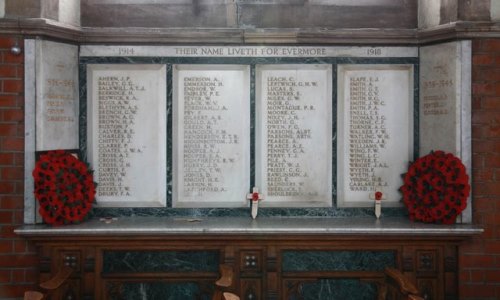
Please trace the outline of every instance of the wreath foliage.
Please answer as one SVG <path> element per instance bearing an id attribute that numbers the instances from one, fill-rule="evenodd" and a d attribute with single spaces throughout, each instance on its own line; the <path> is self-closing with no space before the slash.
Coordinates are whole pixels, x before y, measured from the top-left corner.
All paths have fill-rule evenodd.
<path id="1" fill-rule="evenodd" d="M 96 185 L 93 180 L 93 174 L 86 164 L 69 152 L 62 150 L 53 150 L 40 155 L 32 174 L 34 178 L 35 188 L 34 190 L 35 198 L 40 203 L 39 212 L 45 222 L 49 224 L 56 225 L 68 224 L 81 222 L 89 212 L 95 199 L 95 191 Z"/>
<path id="2" fill-rule="evenodd" d="M 404 184 L 400 189 L 403 195 L 403 201 L 409 212 L 410 219 L 429 223 L 433 222 L 437 223 L 450 224 L 455 223 L 457 217 L 466 207 L 470 189 L 469 179 L 465 167 L 459 158 L 450 153 L 446 153 L 442 151 L 434 151 L 427 155 L 418 159 L 410 165 L 408 172 L 404 175 Z"/>

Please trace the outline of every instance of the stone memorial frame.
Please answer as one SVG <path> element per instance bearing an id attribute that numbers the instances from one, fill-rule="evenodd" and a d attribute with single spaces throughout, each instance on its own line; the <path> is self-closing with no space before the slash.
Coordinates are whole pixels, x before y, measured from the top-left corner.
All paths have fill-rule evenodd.
<path id="1" fill-rule="evenodd" d="M 337 204 L 337 177 L 336 173 L 337 153 L 337 69 L 339 65 L 364 65 L 368 64 L 411 65 L 418 74 L 418 47 L 340 47 L 267 46 L 114 46 L 82 45 L 80 51 L 80 79 L 86 78 L 86 67 L 90 64 L 158 64 L 166 66 L 166 112 L 167 147 L 166 180 L 166 207 L 153 208 L 143 207 L 100 207 L 94 211 L 95 216 L 124 215 L 185 216 L 250 216 L 249 202 L 238 207 L 204 207 L 200 206 L 186 207 L 175 206 L 173 196 L 174 173 L 173 168 L 173 138 L 174 132 L 173 127 L 173 81 L 174 65 L 241 65 L 250 68 L 250 171 L 247 192 L 251 192 L 251 188 L 257 184 L 255 174 L 257 167 L 257 117 L 256 70 L 259 65 L 323 65 L 332 67 L 331 81 L 332 91 L 332 122 L 331 126 L 333 135 L 331 140 L 332 154 L 332 197 L 331 204 L 322 207 L 311 205 L 265 207 L 264 200 L 258 215 L 262 217 L 283 216 L 328 216 L 332 217 L 343 216 L 373 216 L 373 208 L 365 208 L 345 209 Z M 85 150 L 87 146 L 86 84 L 83 79 L 80 83 L 81 114 L 80 121 L 80 149 Z M 404 210 L 400 207 L 384 207 L 382 216 L 404 216 Z M 415 92 L 418 96 L 418 75 L 415 80 Z M 418 113 L 414 113 L 415 122 L 418 123 Z M 418 132 L 414 132 L 416 139 L 418 142 Z M 415 151 L 419 150 L 416 142 Z"/>
<path id="2" fill-rule="evenodd" d="M 35 166 L 35 152 L 62 149 L 66 150 L 78 148 L 79 113 L 78 80 L 78 62 L 79 50 L 78 46 L 57 42 L 35 39 L 26 39 L 24 43 L 25 59 L 25 146 L 24 205 L 25 209 L 24 222 L 29 223 L 41 222 L 41 218 L 38 213 L 38 204 L 35 200 L 33 192 L 34 181 L 31 174 Z"/>
<path id="3" fill-rule="evenodd" d="M 255 66 L 259 64 L 331 64 L 333 69 L 332 80 L 333 91 L 337 89 L 337 69 L 340 65 L 387 64 L 408 64 L 414 66 L 415 108 L 414 152 L 415 156 L 435 147 L 432 143 L 419 144 L 421 138 L 427 143 L 427 135 L 438 136 L 442 133 L 426 130 L 425 118 L 434 118 L 434 114 L 425 114 L 426 105 L 436 105 L 425 100 L 435 92 L 430 89 L 421 89 L 419 81 L 432 88 L 435 80 L 443 81 L 450 89 L 448 95 L 454 110 L 454 136 L 460 136 L 462 140 L 453 140 L 449 152 L 455 150 L 465 164 L 470 173 L 471 161 L 470 120 L 471 116 L 470 99 L 470 85 L 471 45 L 470 41 L 461 41 L 421 47 L 351 47 L 255 46 L 119 46 L 83 45 L 79 47 L 79 59 L 67 63 L 80 68 L 74 68 L 69 77 L 79 78 L 79 96 L 80 100 L 79 135 L 79 148 L 84 160 L 87 151 L 86 68 L 87 64 L 161 64 L 166 66 L 167 79 L 166 84 L 172 86 L 172 64 L 242 64 L 250 66 L 251 87 L 255 85 Z M 58 43 L 40 40 L 25 39 L 24 50 L 26 54 L 25 69 L 25 207 L 24 221 L 28 224 L 39 222 L 32 190 L 33 180 L 30 175 L 34 166 L 35 152 L 41 145 L 36 139 L 39 123 L 34 116 L 37 112 L 37 88 L 44 79 L 37 66 L 41 61 L 40 43 L 57 46 Z M 233 208 L 172 208 L 172 91 L 167 89 L 166 95 L 167 127 L 166 200 L 167 206 L 159 209 L 153 208 L 125 207 L 118 208 L 100 207 L 94 211 L 94 216 L 123 215 L 137 214 L 163 216 L 201 215 L 206 216 L 249 215 L 249 207 Z M 259 216 L 300 216 L 304 215 L 325 216 L 364 216 L 373 215 L 373 209 L 367 208 L 344 209 L 337 201 L 337 177 L 334 173 L 332 180 L 333 207 L 327 208 L 302 207 L 298 208 L 284 207 L 264 208 L 259 212 Z M 250 130 L 251 174 L 249 187 L 255 184 L 254 172 L 255 168 L 255 94 L 253 89 L 250 93 L 250 110 L 251 126 Z M 333 140 L 333 168 L 336 169 L 337 127 L 336 122 L 332 122 Z M 404 216 L 404 209 L 385 207 L 382 216 Z M 471 198 L 467 208 L 460 221 L 467 223 L 471 222 Z M 336 94 L 334 91 L 333 108 L 334 119 L 336 116 Z M 447 122 L 443 115 L 437 114 L 436 120 L 441 118 Z M 436 53 L 441 59 L 433 59 L 432 53 Z M 445 76 L 441 78 L 433 78 L 440 74 Z M 418 93 L 423 100 L 419 103 Z M 436 74 L 437 67 L 441 73 Z"/>
<path id="4" fill-rule="evenodd" d="M 424 155 L 433 150 L 441 150 L 452 153 L 461 159 L 469 175 L 469 182 L 472 183 L 472 145 L 471 138 L 472 134 L 471 117 L 472 106 L 471 93 L 472 43 L 467 41 L 457 41 L 420 47 L 420 120 L 420 129 L 421 140 L 419 152 Z M 462 223 L 472 223 L 472 191 L 467 202 L 467 206 L 460 216 Z"/>

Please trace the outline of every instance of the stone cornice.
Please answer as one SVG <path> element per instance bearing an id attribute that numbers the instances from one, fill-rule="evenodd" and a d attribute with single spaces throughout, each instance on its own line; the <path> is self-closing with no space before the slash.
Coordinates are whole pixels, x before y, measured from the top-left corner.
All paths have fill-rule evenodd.
<path id="1" fill-rule="evenodd" d="M 254 45 L 271 44 L 304 45 L 309 44 L 346 45 L 420 45 L 453 40 L 483 38 L 500 38 L 500 23 L 486 22 L 459 22 L 442 25 L 428 29 L 339 29 L 335 30 L 325 29 L 257 29 L 225 28 L 100 28 L 76 27 L 45 19 L 23 19 L 19 20 L 7 19 L 0 19 L 0 34 L 7 35 L 20 35 L 46 38 L 80 44 L 243 44 Z"/>
<path id="2" fill-rule="evenodd" d="M 420 29 L 418 32 L 416 37 L 420 44 L 436 43 L 451 40 L 475 39 L 478 38 L 500 38 L 500 23 L 488 22 L 457 22 L 453 23 L 445 24 L 429 29 Z"/>
<path id="3" fill-rule="evenodd" d="M 80 41 L 83 43 L 102 43 L 135 44 L 228 44 L 240 44 L 244 43 L 244 31 L 240 29 L 230 29 L 222 28 L 206 29 L 184 28 L 84 28 L 82 30 L 82 35 Z"/>
<path id="4" fill-rule="evenodd" d="M 80 42 L 83 33 L 81 29 L 78 27 L 69 26 L 61 23 L 46 19 L 23 19 L 19 20 L 15 19 L 0 19 L 0 34 L 6 35 L 7 34 L 30 36 L 36 36 L 76 43 Z"/>

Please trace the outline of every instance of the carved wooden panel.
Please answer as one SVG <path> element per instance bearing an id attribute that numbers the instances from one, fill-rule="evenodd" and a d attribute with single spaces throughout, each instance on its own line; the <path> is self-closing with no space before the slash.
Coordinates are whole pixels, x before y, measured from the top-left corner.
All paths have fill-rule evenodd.
<path id="1" fill-rule="evenodd" d="M 440 299 L 438 295 L 439 295 L 439 291 L 438 280 L 436 279 L 417 279 L 417 287 L 424 299 L 429 300 L 435 300 Z"/>
<path id="2" fill-rule="evenodd" d="M 414 247 L 410 247 L 406 246 L 408 247 L 404 247 L 401 255 L 402 257 L 402 268 L 403 272 L 413 272 L 415 268 L 415 251 Z"/>
<path id="3" fill-rule="evenodd" d="M 452 247 L 448 245 L 449 246 L 445 246 L 444 257 L 444 291 L 446 300 L 458 299 L 458 274 L 457 251 L 456 247 Z"/>
<path id="4" fill-rule="evenodd" d="M 262 270 L 262 252 L 260 251 L 242 251 L 240 254 L 240 270 L 243 272 L 261 272 Z"/>
<path id="5" fill-rule="evenodd" d="M 437 271 L 437 251 L 433 250 L 424 250 L 422 251 L 417 251 L 417 270 L 418 272 L 427 273 L 436 273 Z"/>
<path id="6" fill-rule="evenodd" d="M 63 251 L 60 253 L 62 264 L 63 265 L 68 266 L 72 268 L 76 271 L 80 271 L 81 267 L 81 255 L 80 251 Z"/>
<path id="7" fill-rule="evenodd" d="M 259 300 L 264 299 L 262 296 L 262 286 L 261 279 L 249 279 L 245 278 L 240 280 L 240 291 L 241 297 L 239 297 L 243 300 Z"/>
<path id="8" fill-rule="evenodd" d="M 76 278 L 72 279 L 70 279 L 65 282 L 59 289 L 57 289 L 55 293 L 51 299 L 72 300 L 78 300 L 83 299 L 83 298 L 80 291 L 80 279 Z"/>
<path id="9" fill-rule="evenodd" d="M 261 299 L 273 300 L 282 299 L 349 299 L 344 295 L 356 293 L 367 299 L 376 298 L 380 281 L 384 279 L 384 265 L 389 265 L 402 271 L 419 289 L 426 299 L 457 299 L 458 292 L 457 279 L 457 244 L 449 241 L 408 239 L 404 236 L 385 239 L 380 237 L 301 235 L 266 235 L 244 238 L 240 236 L 180 235 L 175 237 L 153 236 L 146 238 L 139 236 L 116 237 L 112 240 L 90 236 L 79 239 L 59 239 L 41 238 L 37 241 L 40 253 L 40 280 L 45 280 L 62 265 L 69 265 L 78 270 L 70 277 L 70 281 L 53 296 L 51 300 L 68 299 L 126 299 L 125 295 L 138 296 L 141 291 L 146 291 L 151 299 L 160 294 L 165 295 L 181 296 L 190 299 L 208 298 L 219 275 L 218 264 L 227 264 L 234 269 L 234 284 L 228 290 L 238 294 L 240 298 L 248 300 Z M 132 268 L 118 267 L 123 258 L 133 262 Z M 305 267 L 300 267 L 305 263 L 296 260 L 305 258 L 311 262 Z M 208 263 L 210 267 L 199 269 Z M 305 257 L 311 252 L 313 257 Z"/>

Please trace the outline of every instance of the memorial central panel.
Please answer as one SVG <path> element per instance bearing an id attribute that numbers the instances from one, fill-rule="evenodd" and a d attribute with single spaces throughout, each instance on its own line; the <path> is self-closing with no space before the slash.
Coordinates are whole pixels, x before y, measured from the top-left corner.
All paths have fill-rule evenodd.
<path id="1" fill-rule="evenodd" d="M 261 188 L 266 198 L 261 204 L 268 207 L 279 206 L 300 207 L 309 206 L 326 207 L 332 205 L 332 112 L 331 65 L 258 65 L 256 69 L 257 118 L 256 185 Z"/>
<path id="2" fill-rule="evenodd" d="M 338 142 L 337 173 L 338 184 L 337 203 L 341 206 L 372 206 L 374 200 L 373 195 L 376 190 L 384 194 L 384 206 L 395 206 L 400 205 L 401 196 L 398 190 L 402 183 L 401 174 L 405 173 L 408 165 L 413 157 L 413 68 L 408 65 L 343 65 L 338 68 L 339 77 L 338 82 L 339 93 L 338 102 Z"/>
<path id="3" fill-rule="evenodd" d="M 174 163 L 173 207 L 242 207 L 247 206 L 246 195 L 249 189 L 250 179 L 250 71 L 249 66 L 241 65 L 174 65 L 173 78 L 173 101 Z"/>
<path id="4" fill-rule="evenodd" d="M 98 206 L 151 207 L 166 206 L 166 67 L 162 65 L 148 65 L 132 64 L 126 65 L 102 64 L 100 65 L 88 65 L 87 69 L 89 126 L 88 125 L 89 146 L 89 159 L 95 172 L 95 178 L 98 183 L 96 197 Z"/>

